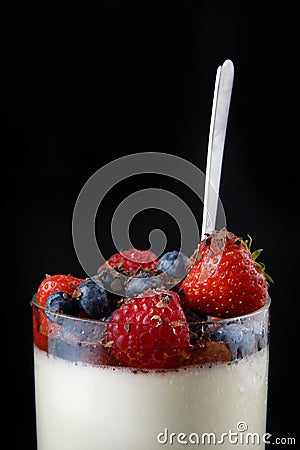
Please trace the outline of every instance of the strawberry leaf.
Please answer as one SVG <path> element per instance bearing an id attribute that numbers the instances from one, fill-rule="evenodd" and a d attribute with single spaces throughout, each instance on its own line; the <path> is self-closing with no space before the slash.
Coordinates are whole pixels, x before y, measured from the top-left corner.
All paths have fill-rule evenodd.
<path id="1" fill-rule="evenodd" d="M 253 250 L 252 255 L 251 253 L 253 259 L 256 260 L 260 255 L 263 250 L 264 249 L 258 249 L 254 251 Z"/>
<path id="2" fill-rule="evenodd" d="M 261 262 L 258 262 L 256 261 L 258 257 L 259 257 L 263 250 L 264 249 L 257 249 L 251 253 L 251 255 L 254 260 L 256 265 L 261 271 L 269 283 L 274 283 L 274 281 L 270 275 L 265 272 L 265 264 Z M 251 251 L 252 239 L 250 235 L 247 235 L 249 239 L 245 240 L 244 241 L 246 248 L 250 253 Z"/>
<path id="3" fill-rule="evenodd" d="M 247 235 L 249 239 L 245 240 L 244 239 L 244 243 L 246 247 L 246 249 L 250 252 L 251 252 L 250 249 L 251 249 L 252 241 L 252 237 L 249 235 Z"/>
<path id="4" fill-rule="evenodd" d="M 270 275 L 265 272 L 265 264 L 261 262 L 255 262 L 256 266 L 260 269 L 267 281 L 271 283 L 274 283 L 274 281 Z"/>

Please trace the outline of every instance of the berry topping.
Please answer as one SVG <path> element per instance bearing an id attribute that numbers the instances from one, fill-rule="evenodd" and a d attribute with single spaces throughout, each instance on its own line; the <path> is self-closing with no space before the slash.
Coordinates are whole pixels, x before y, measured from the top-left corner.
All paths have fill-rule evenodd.
<path id="1" fill-rule="evenodd" d="M 174 292 L 158 290 L 148 292 L 136 298 L 128 299 L 114 312 L 108 325 L 107 334 L 107 343 L 118 362 L 131 367 L 140 368 L 170 368 L 180 366 L 189 356 L 189 330 L 184 313 L 180 304 L 178 295 Z"/>
<path id="2" fill-rule="evenodd" d="M 108 259 L 107 264 L 118 269 L 119 267 L 124 269 L 128 271 L 134 271 L 140 268 L 147 269 L 157 269 L 157 256 L 152 252 L 148 250 L 128 249 L 130 250 L 124 250 L 119 253 L 113 255 Z"/>
<path id="3" fill-rule="evenodd" d="M 136 276 L 130 279 L 129 280 L 126 286 L 125 293 L 126 291 L 126 297 L 134 297 L 148 290 L 152 289 L 156 289 L 162 286 L 162 283 L 159 277 L 153 276 L 152 276 L 148 273 L 141 273 Z"/>
<path id="4" fill-rule="evenodd" d="M 46 350 L 49 342 L 55 346 L 57 355 L 75 361 L 82 360 L 96 364 L 122 365 L 138 369 L 169 369 L 183 366 L 200 365 L 240 358 L 259 350 L 267 345 L 268 331 L 257 324 L 248 324 L 248 318 L 235 324 L 228 320 L 220 323 L 220 318 L 238 317 L 256 311 L 267 302 L 269 283 L 273 281 L 265 272 L 263 264 L 256 261 L 262 250 L 250 251 L 251 239 L 246 241 L 223 229 L 211 233 L 199 245 L 191 259 L 177 251 L 165 253 L 159 260 L 151 251 L 131 249 L 115 254 L 99 268 L 96 275 L 84 280 L 68 275 L 58 275 L 48 276 L 40 283 L 37 294 L 37 302 L 45 308 L 36 308 L 34 315 L 34 337 L 36 345 Z M 58 317 L 57 313 L 66 314 L 65 318 Z"/>
<path id="5" fill-rule="evenodd" d="M 60 291 L 67 293 L 72 294 L 73 292 L 79 285 L 82 281 L 82 279 L 77 278 L 70 275 L 63 275 L 59 274 L 54 276 L 47 275 L 45 279 L 40 283 L 37 293 L 37 302 L 44 307 L 46 306 L 46 302 L 49 295 L 55 292 Z"/>
<path id="6" fill-rule="evenodd" d="M 96 319 L 100 319 L 106 317 L 110 312 L 112 306 L 109 300 L 106 292 L 101 285 L 91 278 L 88 278 L 80 284 L 72 296 L 77 298 L 80 306 L 85 313 L 90 317 Z"/>
<path id="7" fill-rule="evenodd" d="M 237 317 L 257 310 L 266 303 L 268 296 L 268 281 L 273 281 L 264 271 L 264 265 L 255 262 L 262 250 L 251 253 L 249 244 L 226 230 L 215 231 L 201 242 L 194 258 L 194 264 L 181 285 L 181 302 L 188 308 L 200 313 L 218 317 Z"/>
<path id="8" fill-rule="evenodd" d="M 68 315 L 77 316 L 79 312 L 79 303 L 76 298 L 72 298 L 71 294 L 62 291 L 58 291 L 49 295 L 46 302 L 46 307 L 50 310 L 54 312 L 68 314 Z M 49 315 L 50 321 L 51 319 L 51 315 Z"/>
<path id="9" fill-rule="evenodd" d="M 189 266 L 189 258 L 182 253 L 175 251 L 171 251 L 173 252 L 168 252 L 162 256 L 159 260 L 158 265 L 158 269 L 163 271 L 167 273 L 171 277 L 180 279 L 184 278 L 187 274 Z"/>

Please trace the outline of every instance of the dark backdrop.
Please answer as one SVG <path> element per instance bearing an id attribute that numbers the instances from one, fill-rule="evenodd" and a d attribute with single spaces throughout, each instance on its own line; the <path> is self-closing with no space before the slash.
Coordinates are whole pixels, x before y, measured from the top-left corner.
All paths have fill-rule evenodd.
<path id="1" fill-rule="evenodd" d="M 236 71 L 224 155 L 221 194 L 229 229 L 242 236 L 251 234 L 256 248 L 264 247 L 263 259 L 275 281 L 270 293 L 273 297 L 268 416 L 267 431 L 278 437 L 295 436 L 296 377 L 296 310 L 297 294 L 292 283 L 297 279 L 297 231 L 298 213 L 296 153 L 297 118 L 293 106 L 298 86 L 296 65 L 299 47 L 298 17 L 287 1 L 246 2 L 182 1 L 139 1 L 65 2 L 53 0 L 40 2 L 10 2 L 1 7 L 1 107 L 2 205 L 4 288 L 2 302 L 4 306 L 2 368 L 7 405 L 3 411 L 10 434 L 10 449 L 35 449 L 35 427 L 30 299 L 45 273 L 68 273 L 85 276 L 72 245 L 71 222 L 74 204 L 82 186 L 98 168 L 120 156 L 143 151 L 166 152 L 186 158 L 204 171 L 213 91 L 216 68 L 227 58 L 233 59 Z M 114 188 L 104 202 L 98 215 L 97 236 L 106 257 L 115 250 L 109 233 L 109 222 L 114 209 L 128 194 L 144 187 L 167 187 L 188 202 L 201 223 L 202 206 L 184 188 L 158 177 L 145 176 L 133 178 Z M 149 211 L 138 216 L 132 225 L 133 245 L 147 249 L 149 232 L 153 228 L 167 229 L 169 249 L 178 241 L 178 230 L 165 214 L 153 214 Z"/>

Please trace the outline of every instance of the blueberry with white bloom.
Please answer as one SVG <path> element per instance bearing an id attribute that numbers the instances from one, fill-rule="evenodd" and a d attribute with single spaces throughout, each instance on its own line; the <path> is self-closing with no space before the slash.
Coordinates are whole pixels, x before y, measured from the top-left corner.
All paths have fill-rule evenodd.
<path id="1" fill-rule="evenodd" d="M 80 306 L 89 316 L 93 318 L 98 319 L 105 317 L 110 312 L 111 308 L 111 303 L 108 297 L 106 292 L 102 286 L 91 278 L 89 278 L 81 283 L 77 288 L 78 294 L 78 299 Z"/>
<path id="2" fill-rule="evenodd" d="M 61 313 L 74 316 L 77 316 L 79 312 L 79 305 L 77 300 L 72 298 L 72 296 L 68 293 L 60 291 L 56 291 L 49 295 L 46 302 L 46 307 L 51 311 L 55 313 Z M 51 321 L 54 319 L 54 315 L 48 314 L 47 315 Z"/>
<path id="3" fill-rule="evenodd" d="M 254 333 L 243 324 L 235 323 L 229 323 L 216 328 L 213 333 L 213 339 L 217 341 L 222 341 L 226 343 L 231 353 L 233 358 L 237 358 L 245 356 L 252 353 L 256 350 L 256 338 Z"/>
<path id="4" fill-rule="evenodd" d="M 159 277 L 151 275 L 148 273 L 140 273 L 134 277 L 129 280 L 127 284 L 125 289 L 126 295 L 126 297 L 134 297 L 150 289 L 156 289 L 162 286 L 162 283 Z"/>
<path id="5" fill-rule="evenodd" d="M 180 279 L 184 278 L 187 275 L 189 262 L 189 258 L 181 252 L 175 251 L 171 251 L 173 252 L 168 252 L 163 255 L 159 260 L 158 265 L 158 270 L 161 270 L 167 273 L 170 277 Z"/>

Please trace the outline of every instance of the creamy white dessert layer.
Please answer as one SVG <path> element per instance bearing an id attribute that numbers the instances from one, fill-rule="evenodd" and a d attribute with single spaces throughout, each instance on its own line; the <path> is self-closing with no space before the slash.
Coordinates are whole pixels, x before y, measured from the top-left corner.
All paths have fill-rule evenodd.
<path id="1" fill-rule="evenodd" d="M 35 346 L 35 377 L 37 424 L 38 450 L 139 450 L 197 448 L 211 449 L 216 447 L 221 449 L 264 448 L 262 438 L 265 431 L 267 391 L 268 357 L 268 348 L 232 363 L 216 363 L 209 366 L 184 368 L 162 372 L 154 371 L 133 373 L 131 369 L 106 367 L 98 367 L 71 362 L 50 356 Z M 241 444 L 247 440 L 248 444 Z"/>

